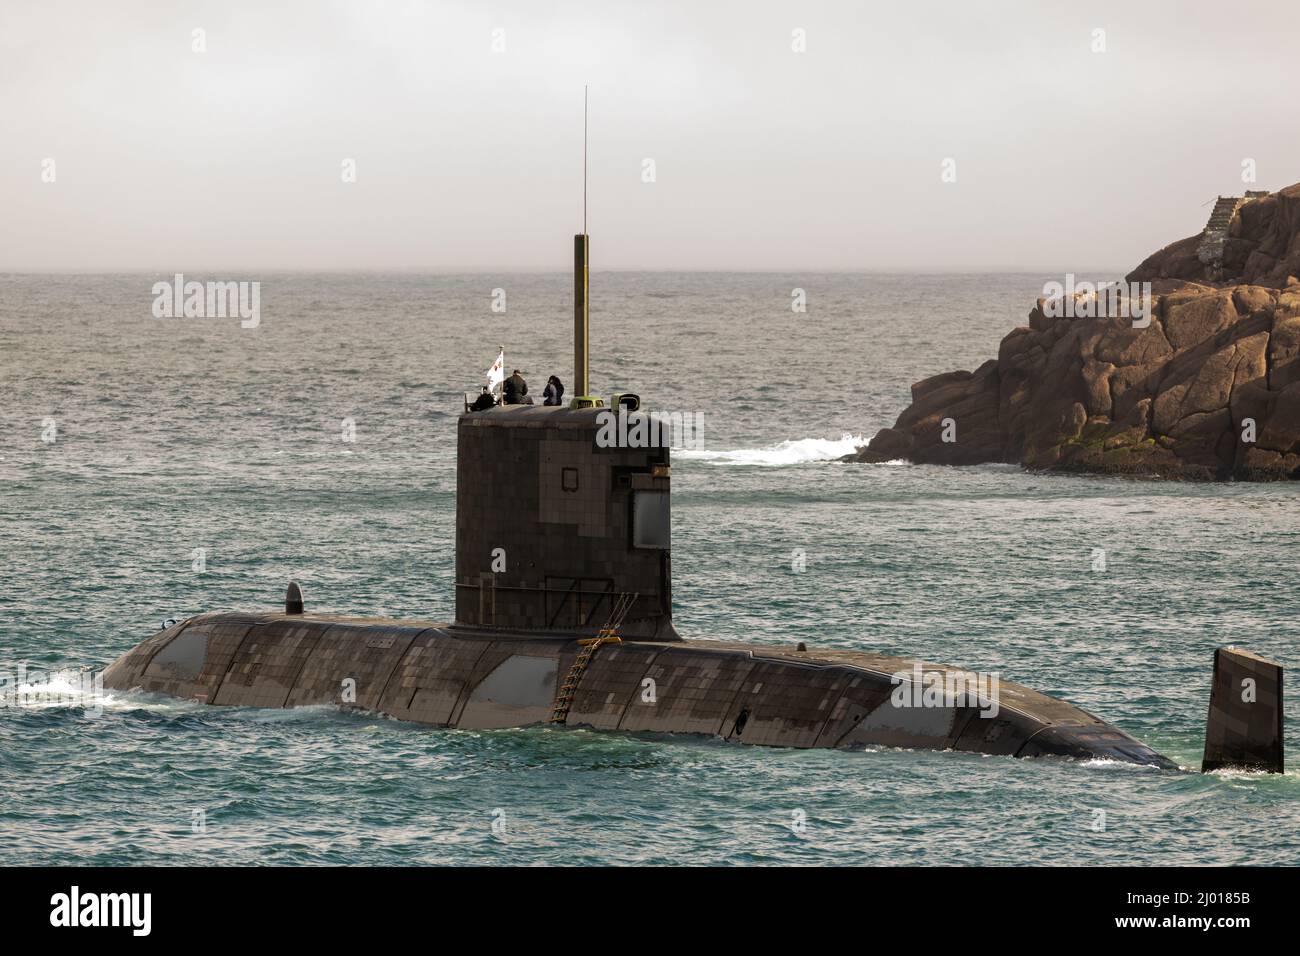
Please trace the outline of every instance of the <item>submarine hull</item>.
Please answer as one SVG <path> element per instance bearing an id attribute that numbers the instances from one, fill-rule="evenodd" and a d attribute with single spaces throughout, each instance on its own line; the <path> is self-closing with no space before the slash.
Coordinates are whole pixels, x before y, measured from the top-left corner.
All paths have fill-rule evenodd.
<path id="1" fill-rule="evenodd" d="M 896 675 L 965 675 L 965 670 L 853 650 L 796 651 L 778 647 L 695 640 L 660 642 L 631 640 L 601 645 L 584 667 L 571 674 L 582 647 L 573 634 L 519 634 L 500 629 L 315 615 L 212 613 L 192 617 L 145 640 L 106 669 L 104 687 L 189 698 L 213 705 L 280 708 L 323 704 L 366 711 L 437 727 L 484 729 L 519 727 L 551 721 L 564 683 L 576 684 L 563 723 L 597 730 L 711 735 L 748 745 L 806 748 L 906 747 L 1022 757 L 1054 755 L 1176 768 L 1174 762 L 1077 707 L 1013 683 L 1001 682 L 992 701 L 951 699 L 914 707 Z"/>

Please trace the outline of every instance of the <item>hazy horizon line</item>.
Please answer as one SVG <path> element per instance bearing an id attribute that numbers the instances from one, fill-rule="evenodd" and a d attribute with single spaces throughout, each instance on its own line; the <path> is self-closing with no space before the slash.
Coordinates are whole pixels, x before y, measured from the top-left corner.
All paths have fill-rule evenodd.
<path id="1" fill-rule="evenodd" d="M 486 276 L 501 275 L 572 276 L 572 269 L 464 269 L 452 270 L 409 268 L 329 268 L 239 267 L 164 268 L 76 269 L 7 269 L 0 267 L 0 277 L 25 276 L 163 276 L 222 273 L 300 275 Z M 793 267 L 784 269 L 672 268 L 641 268 L 591 269 L 591 275 L 838 275 L 970 276 L 991 275 L 1019 275 L 1112 274 L 1125 275 L 1135 269 L 1136 265 L 1119 268 L 1075 267 L 1067 269 L 1024 268 L 939 269 L 890 268 L 874 269 L 830 269 Z"/>

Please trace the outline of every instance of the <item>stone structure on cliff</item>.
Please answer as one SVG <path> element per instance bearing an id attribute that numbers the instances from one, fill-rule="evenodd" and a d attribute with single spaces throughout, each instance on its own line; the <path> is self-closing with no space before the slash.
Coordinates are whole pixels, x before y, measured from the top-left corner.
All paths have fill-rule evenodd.
<path id="1" fill-rule="evenodd" d="M 1202 479 L 1270 480 L 1300 478 L 1300 188 L 1298 184 L 1272 194 L 1253 193 L 1218 204 L 1205 231 L 1156 251 L 1125 278 L 1128 283 L 1149 283 L 1152 292 L 1150 320 L 1125 317 L 1058 317 L 1061 303 L 1039 298 L 1025 327 L 1016 328 L 1002 340 L 998 355 L 971 371 L 954 371 L 912 385 L 912 401 L 892 428 L 885 428 L 845 461 L 876 462 L 899 459 L 934 464 L 1018 463 L 1028 468 Z M 1084 292 L 1070 304 L 1073 315 L 1097 314 L 1097 296 Z M 1218 206 L 1231 207 L 1227 221 Z"/>

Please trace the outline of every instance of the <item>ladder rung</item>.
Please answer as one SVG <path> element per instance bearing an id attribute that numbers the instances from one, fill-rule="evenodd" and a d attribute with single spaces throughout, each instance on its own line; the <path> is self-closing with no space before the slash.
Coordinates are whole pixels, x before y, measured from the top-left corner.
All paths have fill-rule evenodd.
<path id="1" fill-rule="evenodd" d="M 621 594 L 614 605 L 608 623 L 599 629 L 595 638 L 582 639 L 578 642 L 582 649 L 576 656 L 557 697 L 552 710 L 551 723 L 564 723 L 586 668 L 597 651 L 604 643 L 621 643 L 621 638 L 617 636 L 618 629 L 635 599 L 635 595 Z"/>

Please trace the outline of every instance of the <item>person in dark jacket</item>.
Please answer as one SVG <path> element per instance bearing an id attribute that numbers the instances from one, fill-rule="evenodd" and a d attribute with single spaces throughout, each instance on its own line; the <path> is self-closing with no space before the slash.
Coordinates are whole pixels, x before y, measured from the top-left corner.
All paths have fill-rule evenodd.
<path id="1" fill-rule="evenodd" d="M 494 397 L 489 390 L 487 386 L 483 386 L 480 394 L 471 406 L 471 411 L 482 411 L 494 407 L 495 403 Z"/>
<path id="2" fill-rule="evenodd" d="M 563 404 L 564 386 L 557 376 L 551 375 L 548 380 L 544 390 L 544 400 L 543 404 L 547 406 L 558 406 Z"/>
<path id="3" fill-rule="evenodd" d="M 515 369 L 512 375 L 505 380 L 503 390 L 503 404 L 509 405 L 518 404 L 523 404 L 527 391 L 527 385 L 519 370 Z"/>

